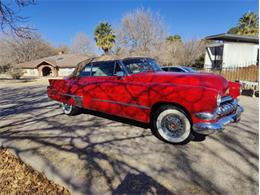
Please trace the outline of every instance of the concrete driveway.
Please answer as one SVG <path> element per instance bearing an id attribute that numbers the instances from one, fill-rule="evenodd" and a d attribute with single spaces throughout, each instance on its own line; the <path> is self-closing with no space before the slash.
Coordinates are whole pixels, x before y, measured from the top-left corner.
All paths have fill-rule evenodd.
<path id="1" fill-rule="evenodd" d="M 200 194 L 204 193 L 217 194 L 258 194 L 258 119 L 259 115 L 258 106 L 258 99 L 247 97 L 240 97 L 240 103 L 246 108 L 241 123 L 230 126 L 222 133 L 207 137 L 199 137 L 185 145 L 174 145 L 166 144 L 154 137 L 145 125 L 118 118 L 114 118 L 96 113 L 85 113 L 70 117 L 63 114 L 57 103 L 48 99 L 46 93 L 46 83 L 32 82 L 20 84 L 1 82 L 0 87 L 0 144 L 11 149 L 27 163 L 36 169 L 45 173 L 49 178 L 66 187 L 74 194 Z"/>

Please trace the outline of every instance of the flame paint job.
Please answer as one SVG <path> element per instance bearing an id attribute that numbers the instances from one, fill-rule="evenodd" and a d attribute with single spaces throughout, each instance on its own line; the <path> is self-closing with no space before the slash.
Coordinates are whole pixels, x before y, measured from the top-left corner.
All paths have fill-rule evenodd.
<path id="1" fill-rule="evenodd" d="M 88 109 L 128 118 L 143 122 L 149 123 L 151 115 L 157 105 L 164 103 L 170 103 L 175 104 L 183 108 L 190 116 L 193 123 L 202 122 L 202 120 L 196 117 L 194 113 L 201 112 L 213 112 L 216 108 L 216 98 L 219 93 L 222 96 L 231 95 L 235 100 L 240 93 L 240 85 L 237 83 L 229 82 L 221 76 L 212 74 L 202 73 L 184 73 L 162 72 L 146 72 L 120 77 L 115 76 L 85 77 L 72 77 L 60 80 L 54 79 L 49 80 L 50 85 L 48 88 L 48 96 L 52 99 L 65 103 L 67 103 Z"/>

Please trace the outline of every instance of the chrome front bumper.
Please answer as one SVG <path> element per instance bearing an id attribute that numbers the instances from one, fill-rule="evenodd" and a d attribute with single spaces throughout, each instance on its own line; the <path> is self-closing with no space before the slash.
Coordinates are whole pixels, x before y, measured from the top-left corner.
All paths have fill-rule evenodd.
<path id="1" fill-rule="evenodd" d="M 219 119 L 217 122 L 212 123 L 208 122 L 202 123 L 195 123 L 193 126 L 193 130 L 198 133 L 201 134 L 207 135 L 210 134 L 217 132 L 223 131 L 224 130 L 224 126 L 229 124 L 230 123 L 238 122 L 240 120 L 240 116 L 243 111 L 244 111 L 243 107 L 242 107 L 238 105 L 235 113 L 233 114 L 231 114 Z"/>

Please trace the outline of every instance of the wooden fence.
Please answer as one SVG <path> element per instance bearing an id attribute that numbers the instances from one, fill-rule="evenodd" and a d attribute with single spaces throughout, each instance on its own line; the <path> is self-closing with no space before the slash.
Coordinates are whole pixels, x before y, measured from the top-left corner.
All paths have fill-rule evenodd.
<path id="1" fill-rule="evenodd" d="M 222 75 L 223 76 L 228 80 L 233 81 L 245 81 L 258 82 L 259 80 L 259 67 L 255 65 L 250 65 L 252 66 L 244 67 L 231 67 L 223 68 L 220 70 L 215 70 L 208 68 L 208 69 L 206 68 L 202 70 L 199 71 L 203 72 L 208 72 Z"/>

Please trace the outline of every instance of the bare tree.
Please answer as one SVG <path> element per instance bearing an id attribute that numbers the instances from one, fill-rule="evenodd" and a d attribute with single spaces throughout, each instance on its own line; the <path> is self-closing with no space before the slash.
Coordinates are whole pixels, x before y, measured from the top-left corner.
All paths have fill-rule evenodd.
<path id="1" fill-rule="evenodd" d="M 57 54 L 57 50 L 49 43 L 47 41 L 43 40 L 39 34 L 33 33 L 35 34 L 32 34 L 30 39 L 20 38 L 22 37 L 7 36 L 3 37 L 0 41 L 0 65 L 4 66 L 16 64 L 41 58 Z"/>
<path id="2" fill-rule="evenodd" d="M 71 53 L 78 53 L 82 54 L 93 55 L 95 54 L 94 43 L 89 39 L 85 33 L 81 32 L 75 36 L 71 49 Z"/>
<path id="3" fill-rule="evenodd" d="M 121 24 L 118 30 L 116 30 L 117 45 L 117 49 L 127 48 L 132 53 L 144 54 L 148 54 L 164 41 L 166 37 L 166 27 L 164 24 L 162 19 L 159 14 L 153 14 L 150 10 L 146 10 L 141 8 L 125 15 L 122 19 Z"/>
<path id="4" fill-rule="evenodd" d="M 182 64 L 182 57 L 181 57 L 183 54 L 185 52 L 183 43 L 179 41 L 170 41 L 166 40 L 163 45 L 161 49 L 159 50 L 158 51 L 158 58 L 159 62 L 163 65 L 178 65 Z"/>
<path id="5" fill-rule="evenodd" d="M 192 40 L 184 41 L 185 42 L 179 41 L 172 41 L 166 40 L 163 46 L 163 48 L 158 51 L 158 58 L 159 62 L 163 65 L 184 65 L 189 66 L 194 65 L 199 58 L 204 55 L 205 49 L 205 43 L 203 40 L 195 39 L 190 39 Z"/>
<path id="6" fill-rule="evenodd" d="M 204 55 L 205 49 L 205 42 L 202 40 L 195 39 L 191 39 L 191 40 L 185 42 L 183 46 L 184 46 L 184 51 L 182 55 L 181 54 L 182 59 L 181 59 L 183 64 L 186 65 L 193 65 L 197 59 L 203 55 Z"/>
<path id="7" fill-rule="evenodd" d="M 5 2 L 7 1 L 1 0 L 0 1 L 0 25 L 2 32 L 6 32 L 10 30 L 13 33 L 19 37 L 30 38 L 31 32 L 32 29 L 26 26 L 22 26 L 21 23 L 25 22 L 27 18 L 17 15 L 17 13 L 15 10 L 15 8 L 19 8 L 24 7 L 29 5 L 34 4 L 35 0 L 14 0 L 16 6 L 15 6 L 10 3 Z"/>
<path id="8" fill-rule="evenodd" d="M 55 48 L 55 52 L 56 54 L 60 54 L 61 53 L 66 54 L 70 53 L 70 48 L 65 44 L 60 44 L 59 46 Z"/>

